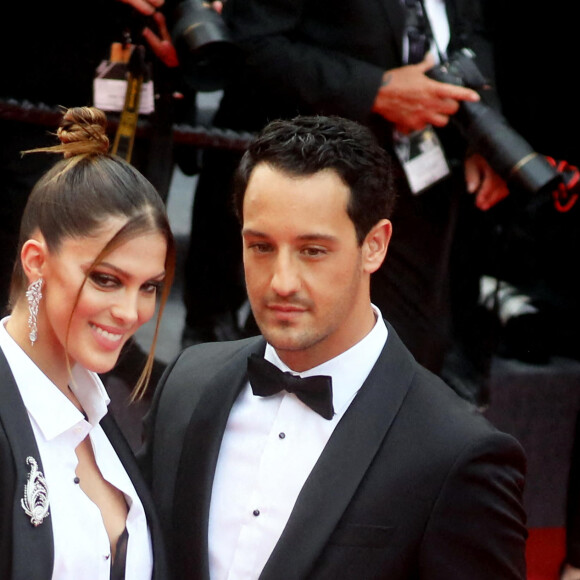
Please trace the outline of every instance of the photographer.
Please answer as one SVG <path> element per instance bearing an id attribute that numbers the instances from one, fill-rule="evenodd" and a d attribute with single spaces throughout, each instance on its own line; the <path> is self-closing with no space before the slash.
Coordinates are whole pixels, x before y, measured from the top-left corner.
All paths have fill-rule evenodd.
<path id="1" fill-rule="evenodd" d="M 449 173 L 418 195 L 412 194 L 406 179 L 401 179 L 401 192 L 394 218 L 394 233 L 388 264 L 375 275 L 372 298 L 386 313 L 420 362 L 439 373 L 451 338 L 449 295 L 449 280 L 457 282 L 456 270 L 449 272 L 459 210 L 462 222 L 470 219 L 475 207 L 484 211 L 507 195 L 507 187 L 480 155 L 466 156 L 465 142 L 446 127 L 462 102 L 481 99 L 475 91 L 430 79 L 426 73 L 436 62 L 422 51 L 410 60 L 403 50 L 413 22 L 422 6 L 408 7 L 398 0 L 375 4 L 347 0 L 338 5 L 333 2 L 227 0 L 222 15 L 247 59 L 231 83 L 227 86 L 214 124 L 238 130 L 257 131 L 270 119 L 294 117 L 297 113 L 340 115 L 369 125 L 388 151 L 394 153 L 393 129 L 403 135 L 432 125 L 442 141 Z M 192 336 L 217 338 L 211 327 L 212 320 L 227 318 L 240 304 L 241 291 L 224 296 L 223 288 L 243 288 L 238 277 L 240 259 L 234 219 L 230 217 L 228 189 L 231 170 L 237 161 L 229 154 L 207 154 L 196 194 L 192 232 L 201 232 L 186 266 L 188 319 Z M 485 76 L 493 78 L 491 47 L 483 29 L 479 3 L 464 0 L 426 1 L 432 29 L 440 50 L 451 53 L 465 46 L 473 47 Z M 226 272 L 214 256 L 234 256 Z M 215 288 L 224 300 L 204 300 Z M 459 242 L 462 259 L 469 255 L 469 248 Z M 456 264 L 461 267 L 460 280 L 468 275 L 464 263 Z M 211 238 L 212 252 L 201 246 Z M 436 176 L 444 172 L 438 165 Z"/>

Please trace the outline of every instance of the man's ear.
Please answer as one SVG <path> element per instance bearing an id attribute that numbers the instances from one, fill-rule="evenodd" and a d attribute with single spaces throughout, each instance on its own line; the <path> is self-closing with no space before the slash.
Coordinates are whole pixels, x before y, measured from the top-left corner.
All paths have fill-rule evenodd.
<path id="1" fill-rule="evenodd" d="M 386 219 L 382 219 L 369 231 L 363 243 L 363 268 L 365 272 L 371 274 L 378 270 L 385 258 L 392 233 L 392 223 Z"/>
<path id="2" fill-rule="evenodd" d="M 20 257 L 24 273 L 30 282 L 34 282 L 39 278 L 43 276 L 48 250 L 46 243 L 42 235 L 38 234 L 24 243 L 21 252 Z"/>

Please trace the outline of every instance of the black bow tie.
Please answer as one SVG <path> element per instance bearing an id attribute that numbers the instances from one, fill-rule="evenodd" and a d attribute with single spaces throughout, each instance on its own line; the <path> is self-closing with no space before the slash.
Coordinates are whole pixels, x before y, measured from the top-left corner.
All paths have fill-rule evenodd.
<path id="1" fill-rule="evenodd" d="M 248 359 L 248 376 L 254 395 L 264 397 L 276 394 L 283 390 L 291 393 L 295 393 L 298 398 L 321 416 L 328 420 L 332 419 L 334 412 L 332 401 L 332 380 L 330 376 L 299 377 L 288 372 L 284 372 L 262 357 L 252 353 Z"/>

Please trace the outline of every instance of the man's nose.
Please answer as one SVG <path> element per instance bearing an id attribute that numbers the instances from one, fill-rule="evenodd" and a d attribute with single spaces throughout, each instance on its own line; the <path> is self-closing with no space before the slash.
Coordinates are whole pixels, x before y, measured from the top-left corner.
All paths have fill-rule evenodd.
<path id="1" fill-rule="evenodd" d="M 294 294 L 299 290 L 301 283 L 299 267 L 295 260 L 288 252 L 281 252 L 276 259 L 271 284 L 274 291 L 281 296 L 288 296 Z"/>

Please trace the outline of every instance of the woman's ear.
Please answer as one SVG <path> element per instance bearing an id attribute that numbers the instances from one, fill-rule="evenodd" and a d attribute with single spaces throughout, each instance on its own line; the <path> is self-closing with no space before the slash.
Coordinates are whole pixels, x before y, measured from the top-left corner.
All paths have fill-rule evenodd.
<path id="1" fill-rule="evenodd" d="M 379 269 L 385 258 L 392 233 L 392 223 L 386 219 L 382 219 L 369 231 L 363 243 L 363 267 L 365 272 L 372 273 Z"/>
<path id="2" fill-rule="evenodd" d="M 24 243 L 21 252 L 20 257 L 24 273 L 30 282 L 34 282 L 39 278 L 43 276 L 48 250 L 46 243 L 42 235 L 38 234 Z"/>

